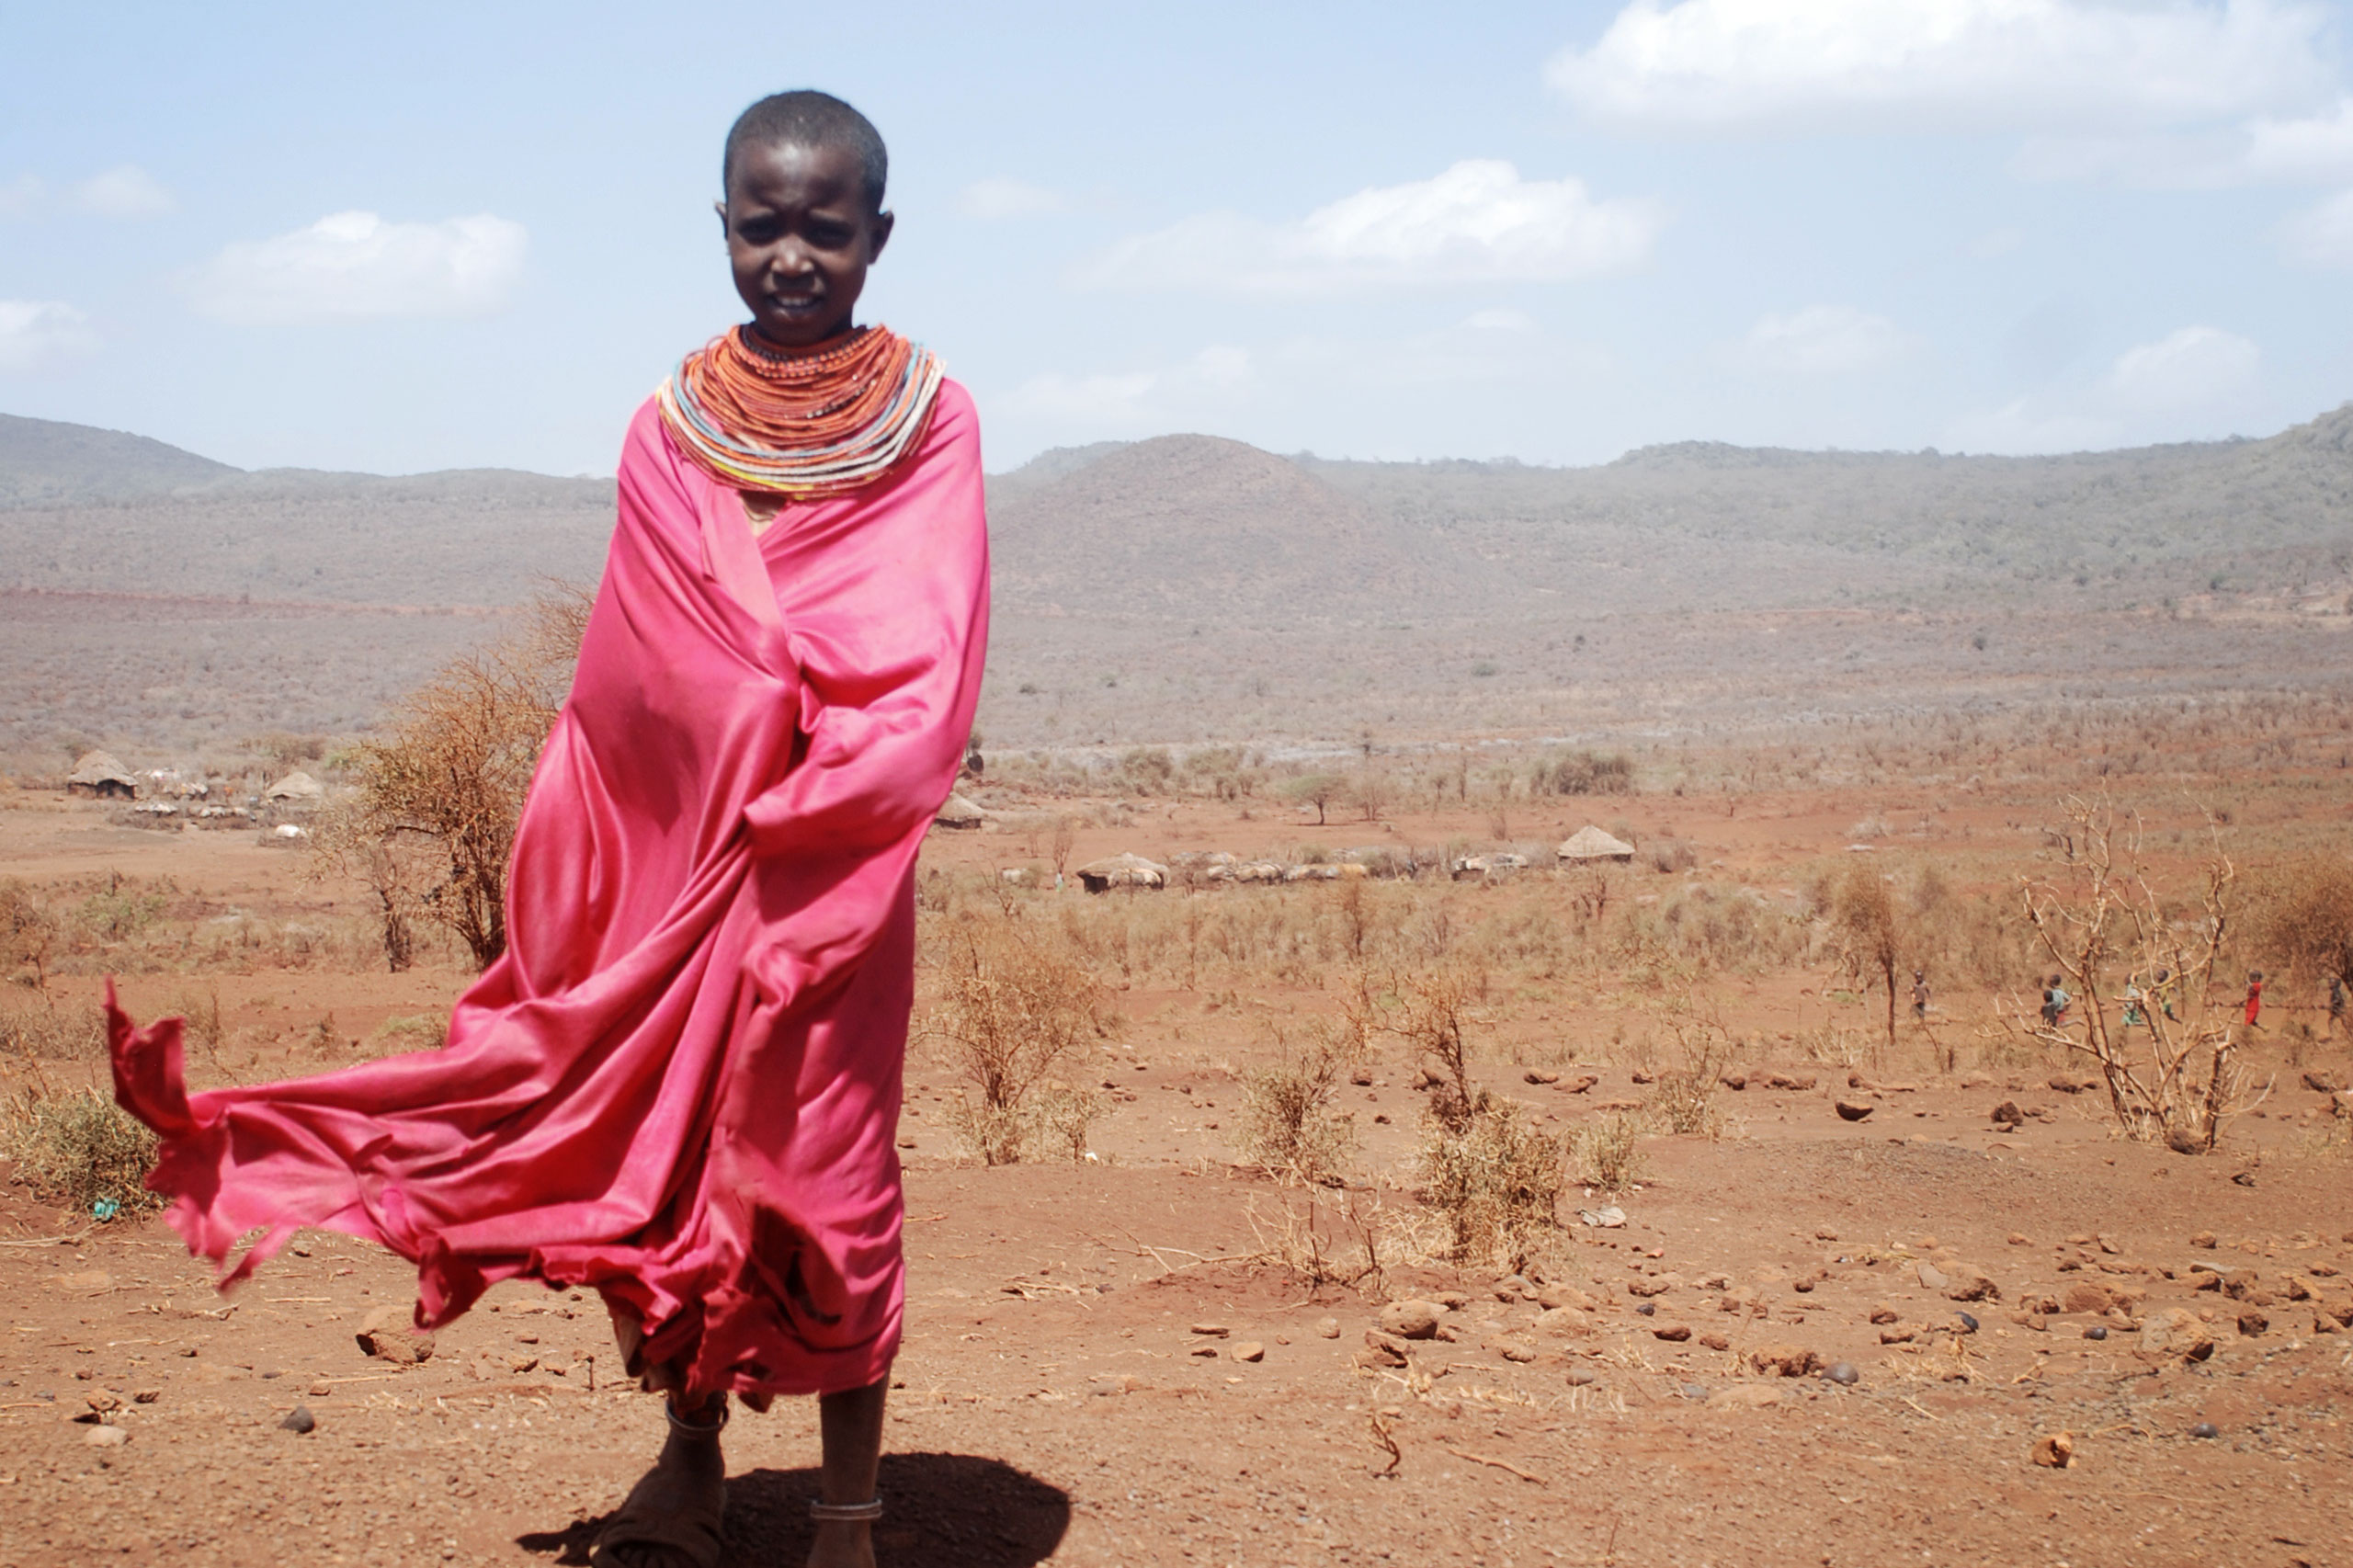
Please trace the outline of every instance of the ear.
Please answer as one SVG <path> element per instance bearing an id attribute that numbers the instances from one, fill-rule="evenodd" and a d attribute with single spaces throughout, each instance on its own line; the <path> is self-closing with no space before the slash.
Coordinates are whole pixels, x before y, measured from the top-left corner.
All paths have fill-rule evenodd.
<path id="1" fill-rule="evenodd" d="M 727 234 L 729 227 L 728 210 L 726 199 L 722 198 L 713 202 L 713 208 L 721 222 L 723 240 Z"/>
<path id="2" fill-rule="evenodd" d="M 870 264 L 881 256 L 894 229 L 895 216 L 892 211 L 884 210 L 874 215 L 870 227 L 871 238 L 869 258 Z"/>

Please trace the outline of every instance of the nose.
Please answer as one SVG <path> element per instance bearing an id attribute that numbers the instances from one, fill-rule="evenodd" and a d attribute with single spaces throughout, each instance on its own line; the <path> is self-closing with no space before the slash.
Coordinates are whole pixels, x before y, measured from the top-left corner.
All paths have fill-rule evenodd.
<path id="1" fill-rule="evenodd" d="M 813 276 L 817 270 L 813 259 L 801 243 L 796 238 L 788 238 L 771 252 L 770 271 L 779 278 L 801 278 Z"/>

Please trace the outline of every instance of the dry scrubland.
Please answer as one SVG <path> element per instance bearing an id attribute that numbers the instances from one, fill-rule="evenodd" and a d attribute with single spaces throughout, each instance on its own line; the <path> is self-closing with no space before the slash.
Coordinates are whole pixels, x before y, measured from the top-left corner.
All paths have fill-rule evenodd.
<path id="1" fill-rule="evenodd" d="M 970 832 L 935 831 L 920 865 L 920 1013 L 898 1143 L 908 1167 L 909 1310 L 877 1544 L 886 1564 L 2353 1562 L 2353 1050 L 2325 1017 L 2325 976 L 2353 968 L 2350 415 L 2266 441 L 2023 461 L 1661 449 L 1594 471 L 1316 463 L 1191 437 L 1057 454 L 992 483 L 1000 593 Z M 0 420 L 0 1080 L 10 1182 L 1 1187 L 0 1562 L 576 1562 L 656 1440 L 654 1404 L 620 1383 L 595 1300 L 514 1287 L 424 1344 L 398 1331 L 413 1277 L 380 1251 L 315 1233 L 224 1301 L 142 1201 L 142 1141 L 106 1105 L 95 998 L 111 973 L 135 1014 L 185 1013 L 197 1083 L 253 1082 L 430 1046 L 495 931 L 500 835 L 573 620 L 541 579 L 593 576 L 609 487 L 516 475 L 244 475 L 131 438 Z M 299 764 L 333 790 L 303 846 L 143 818 L 53 788 L 87 744 L 251 786 Z M 815 1446 L 808 1409 L 730 1430 L 732 1560 L 797 1562 Z M 1122 851 L 1167 866 L 1169 887 L 1086 895 L 1075 869 Z M 1551 846 L 1589 823 L 1634 846 L 1631 864 L 1557 869 Z M 2041 978 L 2063 969 L 2077 1003 L 2055 1028 L 2039 1016 Z M 2268 974 L 2262 1028 L 2239 1022 L 2245 974 Z"/>

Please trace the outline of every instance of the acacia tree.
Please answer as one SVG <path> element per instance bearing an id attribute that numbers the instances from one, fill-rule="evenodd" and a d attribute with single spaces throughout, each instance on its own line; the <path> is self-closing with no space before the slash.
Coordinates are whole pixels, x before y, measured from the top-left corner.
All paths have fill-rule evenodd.
<path id="1" fill-rule="evenodd" d="M 1343 791 L 1346 781 L 1337 776 L 1325 773 L 1313 773 L 1291 780 L 1282 788 L 1286 798 L 1306 804 L 1313 804 L 1317 812 L 1318 825 L 1325 825 L 1328 804 Z"/>

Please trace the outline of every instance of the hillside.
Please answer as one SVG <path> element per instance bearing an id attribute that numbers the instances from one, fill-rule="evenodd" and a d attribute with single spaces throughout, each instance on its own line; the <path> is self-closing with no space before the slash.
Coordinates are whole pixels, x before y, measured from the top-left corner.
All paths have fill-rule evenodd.
<path id="1" fill-rule="evenodd" d="M 2267 439 L 2047 458 L 1795 452 L 1693 443 L 1647 449 L 1598 467 L 1322 461 L 1198 435 L 1063 449 L 988 481 L 997 597 L 982 726 L 995 744 L 1484 731 L 1706 728 L 1771 711 L 1812 716 L 2025 701 L 2083 690 L 2119 697 L 2343 682 L 2353 612 L 2353 405 Z M 0 507 L 0 618 L 17 617 L 0 684 L 0 751 L 63 734 L 205 736 L 255 726 L 344 730 L 491 621 L 470 612 L 518 603 L 548 579 L 594 580 L 611 528 L 612 483 L 486 470 L 394 478 L 290 471 L 243 473 L 132 436 L 40 426 L 0 466 L 0 494 L 48 498 Z M 468 612 L 358 621 L 335 606 Z M 189 604 L 150 626 L 156 596 Z"/>
<path id="2" fill-rule="evenodd" d="M 72 424 L 0 415 L 0 507 L 30 505 L 74 505 L 124 497 L 162 494 L 235 476 L 240 471 L 144 437 Z"/>

